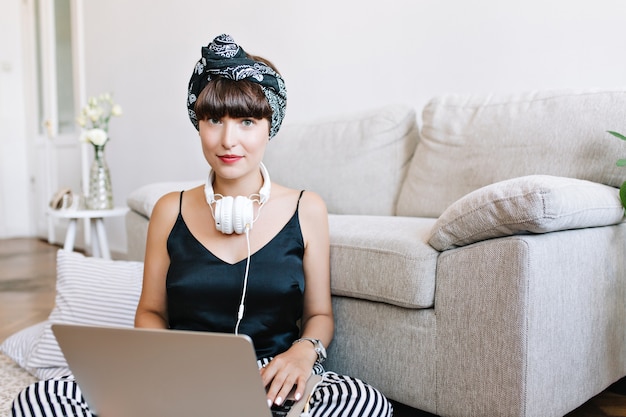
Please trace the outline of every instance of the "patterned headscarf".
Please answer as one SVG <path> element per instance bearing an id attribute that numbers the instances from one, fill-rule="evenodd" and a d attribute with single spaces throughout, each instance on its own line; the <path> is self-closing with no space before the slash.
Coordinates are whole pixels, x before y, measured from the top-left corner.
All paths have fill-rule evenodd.
<path id="1" fill-rule="evenodd" d="M 201 49 L 202 56 L 196 65 L 188 85 L 188 98 L 187 102 L 190 120 L 198 131 L 199 124 L 194 110 L 194 106 L 198 96 L 205 86 L 216 77 L 222 77 L 237 81 L 245 79 L 259 84 L 272 110 L 272 117 L 270 129 L 270 138 L 274 137 L 279 129 L 285 114 L 286 104 L 286 88 L 283 78 L 265 63 L 252 60 L 240 46 L 236 44 L 231 36 L 224 34 L 218 36 L 208 45 Z"/>

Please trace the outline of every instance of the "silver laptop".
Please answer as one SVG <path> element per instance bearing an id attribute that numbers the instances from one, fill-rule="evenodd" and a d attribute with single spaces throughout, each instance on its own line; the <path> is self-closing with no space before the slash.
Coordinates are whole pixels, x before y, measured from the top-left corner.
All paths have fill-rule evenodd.
<path id="1" fill-rule="evenodd" d="M 252 343 L 248 336 L 201 332 L 105 327 L 54 324 L 52 328 L 61 349 L 91 409 L 100 417 L 160 417 L 187 416 L 258 417 L 299 416 L 320 376 L 314 376 L 309 379 L 306 393 L 300 401 L 286 400 L 285 407 L 269 410 Z"/>

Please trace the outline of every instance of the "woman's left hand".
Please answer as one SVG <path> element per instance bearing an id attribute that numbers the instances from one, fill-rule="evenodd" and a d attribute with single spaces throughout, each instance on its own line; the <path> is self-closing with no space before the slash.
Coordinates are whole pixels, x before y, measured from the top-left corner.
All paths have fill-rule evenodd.
<path id="1" fill-rule="evenodd" d="M 313 367 L 317 358 L 317 354 L 310 343 L 296 343 L 287 351 L 277 356 L 269 363 L 261 369 L 261 375 L 264 386 L 268 388 L 267 393 L 268 406 L 274 404 L 281 405 L 295 386 L 296 388 L 294 395 L 296 400 L 300 399 L 304 393 L 307 380 L 311 376 Z"/>

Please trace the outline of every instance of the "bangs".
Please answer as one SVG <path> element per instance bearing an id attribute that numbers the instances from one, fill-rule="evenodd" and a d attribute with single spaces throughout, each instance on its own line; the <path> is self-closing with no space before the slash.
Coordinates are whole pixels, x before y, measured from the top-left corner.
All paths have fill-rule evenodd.
<path id="1" fill-rule="evenodd" d="M 224 117 L 241 118 L 268 119 L 271 123 L 272 110 L 260 85 L 246 80 L 236 81 L 224 78 L 218 78 L 208 83 L 199 96 L 195 106 L 195 112 L 198 120 L 219 119 Z"/>

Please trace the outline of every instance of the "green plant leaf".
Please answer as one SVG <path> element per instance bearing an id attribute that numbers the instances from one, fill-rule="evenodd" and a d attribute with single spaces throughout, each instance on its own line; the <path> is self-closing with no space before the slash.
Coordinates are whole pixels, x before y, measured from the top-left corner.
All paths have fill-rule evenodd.
<path id="1" fill-rule="evenodd" d="M 625 140 L 626 142 L 626 136 L 624 136 L 624 135 L 614 131 L 608 131 L 606 132 L 622 140 Z"/>
<path id="2" fill-rule="evenodd" d="M 622 206 L 626 209 L 626 181 L 621 185 L 619 193 L 621 202 L 622 202 Z"/>
<path id="3" fill-rule="evenodd" d="M 616 163 L 616 164 L 618 167 L 622 167 L 626 166 L 626 159 L 619 159 Z"/>

